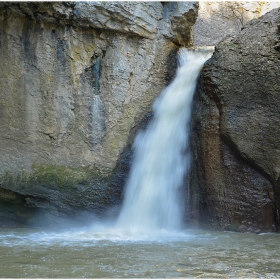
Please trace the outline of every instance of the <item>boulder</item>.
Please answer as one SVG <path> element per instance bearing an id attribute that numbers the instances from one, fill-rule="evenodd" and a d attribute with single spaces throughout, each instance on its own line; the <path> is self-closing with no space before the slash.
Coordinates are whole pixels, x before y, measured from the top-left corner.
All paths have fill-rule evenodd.
<path id="1" fill-rule="evenodd" d="M 279 230 L 280 222 L 280 143 L 278 139 L 280 132 L 280 113 L 279 109 L 280 95 L 280 86 L 279 9 L 277 8 L 259 18 L 253 20 L 246 24 L 240 32 L 227 37 L 218 44 L 212 57 L 206 64 L 201 74 L 195 99 L 192 136 L 195 162 L 192 171 L 192 189 L 195 199 L 190 207 L 193 217 L 197 217 L 204 226 L 213 228 L 246 231 L 262 232 Z"/>

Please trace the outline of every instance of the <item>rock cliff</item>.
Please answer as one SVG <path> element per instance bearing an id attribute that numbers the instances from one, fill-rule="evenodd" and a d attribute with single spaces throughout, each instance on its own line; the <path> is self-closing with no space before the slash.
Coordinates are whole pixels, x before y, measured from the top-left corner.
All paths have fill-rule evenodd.
<path id="1" fill-rule="evenodd" d="M 193 127 L 192 138 L 195 152 L 194 157 L 196 163 L 192 171 L 192 186 L 193 200 L 191 208 L 193 217 L 199 218 L 200 222 L 206 226 L 213 228 L 242 231 L 269 231 L 280 230 L 280 160 L 280 143 L 277 139 L 280 134 L 280 116 L 279 111 L 280 93 L 280 74 L 279 19 L 280 13 L 279 9 L 275 9 L 256 20 L 253 20 L 244 26 L 240 32 L 226 38 L 218 44 L 213 56 L 206 64 L 202 72 L 194 105 Z"/>
<path id="2" fill-rule="evenodd" d="M 122 183 L 129 156 L 127 148 L 141 121 L 150 110 L 152 101 L 171 79 L 170 65 L 174 64 L 174 55 L 180 45 L 190 46 L 192 42 L 192 27 L 196 20 L 198 5 L 194 2 L 33 2 L 0 2 L 0 9 L 0 142 L 0 224 L 24 224 L 33 225 L 40 221 L 46 225 L 54 223 L 54 217 L 74 217 L 86 212 L 99 214 L 121 200 Z"/>
<path id="3" fill-rule="evenodd" d="M 194 38 L 194 46 L 212 46 L 218 44 L 225 37 L 240 31 L 246 23 L 253 19 L 258 18 L 271 10 L 280 6 L 280 2 L 278 1 L 269 2 L 259 1 L 200 1 L 197 20 L 193 28 Z"/>

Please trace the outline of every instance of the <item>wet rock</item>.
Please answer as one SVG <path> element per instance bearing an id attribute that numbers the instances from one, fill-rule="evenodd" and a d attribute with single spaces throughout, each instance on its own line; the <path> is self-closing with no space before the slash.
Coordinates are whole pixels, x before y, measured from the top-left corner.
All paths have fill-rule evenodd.
<path id="1" fill-rule="evenodd" d="M 196 165 L 193 170 L 198 181 L 193 180 L 192 187 L 195 193 L 201 192 L 192 207 L 196 208 L 201 223 L 210 227 L 244 231 L 268 231 L 279 230 L 280 222 L 279 212 L 280 208 L 279 161 L 280 142 L 277 140 L 280 133 L 280 116 L 278 106 L 280 99 L 280 75 L 279 67 L 280 54 L 274 47 L 279 38 L 279 34 L 277 26 L 280 13 L 277 8 L 256 20 L 251 21 L 237 34 L 228 37 L 218 44 L 213 56 L 206 64 L 201 75 L 196 96 L 192 136 L 194 145 Z"/>

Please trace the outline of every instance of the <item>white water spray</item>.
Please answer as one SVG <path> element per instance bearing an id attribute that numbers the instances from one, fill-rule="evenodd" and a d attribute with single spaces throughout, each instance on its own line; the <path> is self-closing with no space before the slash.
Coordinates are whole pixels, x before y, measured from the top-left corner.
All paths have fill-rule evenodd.
<path id="1" fill-rule="evenodd" d="M 205 61 L 210 58 L 211 54 L 192 51 L 181 49 L 179 53 L 179 62 L 180 66 L 175 79 L 160 95 L 154 104 L 153 108 L 154 118 L 145 131 L 140 132 L 137 136 L 133 147 L 135 152 L 134 159 L 125 189 L 125 194 L 123 206 L 116 225 L 122 228 L 126 228 L 133 232 L 157 230 L 159 229 L 172 230 L 180 230 L 182 223 L 182 198 L 181 189 L 184 183 L 184 179 L 190 168 L 190 155 L 188 151 L 189 134 L 190 126 L 192 101 L 198 75 Z"/>

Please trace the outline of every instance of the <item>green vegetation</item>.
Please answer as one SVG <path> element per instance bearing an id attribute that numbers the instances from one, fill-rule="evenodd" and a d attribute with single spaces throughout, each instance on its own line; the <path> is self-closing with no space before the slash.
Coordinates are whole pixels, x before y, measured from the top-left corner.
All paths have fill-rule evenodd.
<path id="1" fill-rule="evenodd" d="M 18 188 L 27 188 L 36 186 L 40 186 L 48 188 L 57 190 L 64 189 L 72 189 L 79 185 L 83 185 L 86 189 L 93 182 L 101 181 L 106 182 L 108 178 L 107 173 L 96 168 L 88 166 L 84 167 L 72 167 L 53 165 L 33 165 L 31 173 L 23 171 L 16 175 L 8 172 L 2 177 L 1 182 L 1 186 L 5 188 L 13 189 L 14 190 Z"/>

